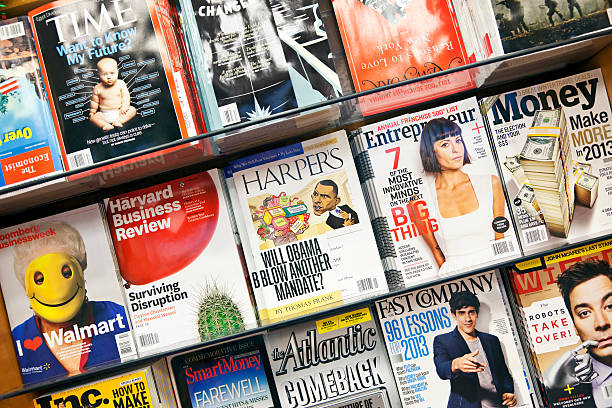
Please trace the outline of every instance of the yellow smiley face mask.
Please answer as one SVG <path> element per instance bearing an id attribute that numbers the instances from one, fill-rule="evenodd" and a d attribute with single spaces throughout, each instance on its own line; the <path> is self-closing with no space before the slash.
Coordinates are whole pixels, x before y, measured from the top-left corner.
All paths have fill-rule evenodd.
<path id="1" fill-rule="evenodd" d="M 64 253 L 49 253 L 36 258 L 27 266 L 25 276 L 25 289 L 32 308 L 35 313 L 49 322 L 60 323 L 71 320 L 79 311 L 85 299 L 84 275 L 80 264 L 74 256 Z"/>

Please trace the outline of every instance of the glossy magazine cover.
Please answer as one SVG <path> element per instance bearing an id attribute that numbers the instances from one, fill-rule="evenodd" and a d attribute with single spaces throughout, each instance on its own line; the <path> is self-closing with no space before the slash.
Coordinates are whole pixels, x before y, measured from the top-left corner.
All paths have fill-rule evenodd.
<path id="1" fill-rule="evenodd" d="M 541 2 L 514 0 L 490 0 L 490 21 L 497 24 L 504 52 L 508 53 L 533 47 L 552 43 L 609 27 L 611 23 L 611 3 L 606 0 L 546 0 Z"/>
<path id="2" fill-rule="evenodd" d="M 610 375 L 612 364 L 612 331 L 610 316 L 612 289 L 612 271 L 609 266 L 612 259 L 612 240 L 606 240 L 568 250 L 561 251 L 517 265 L 511 272 L 512 289 L 520 307 L 524 327 L 529 336 L 531 351 L 540 378 L 546 389 L 545 397 L 551 406 L 563 408 L 570 407 L 609 407 L 612 403 L 612 379 Z"/>
<path id="3" fill-rule="evenodd" d="M 29 13 L 35 37 L 57 131 L 60 138 L 65 168 L 73 169 L 173 141 L 196 134 L 193 119 L 186 121 L 179 102 L 180 98 L 186 99 L 179 75 L 175 78 L 154 1 L 121 0 L 117 1 L 106 0 L 95 2 L 84 0 L 50 2 Z"/>
<path id="4" fill-rule="evenodd" d="M 304 322 L 269 332 L 265 339 L 278 394 L 283 407 L 360 407 L 383 408 L 400 407 L 400 402 L 382 337 L 372 312 L 369 308 L 362 308 L 341 314 Z"/>
<path id="5" fill-rule="evenodd" d="M 266 0 L 231 1 L 227 0 L 181 0 L 182 15 L 185 23 L 184 30 L 196 75 L 198 90 L 205 107 L 207 128 L 214 130 L 233 124 L 265 117 L 297 107 L 297 103 L 282 45 L 274 20 L 270 3 Z"/>
<path id="6" fill-rule="evenodd" d="M 137 357 L 130 326 L 116 272 L 111 246 L 108 240 L 100 208 L 97 204 L 0 230 L 0 280 L 22 377 L 26 385 L 78 374 L 104 365 L 115 364 Z"/>
<path id="7" fill-rule="evenodd" d="M 233 232 L 224 193 L 216 170 L 210 170 L 110 198 L 105 201 L 108 224 L 114 246 L 139 352 L 144 355 L 220 337 L 239 332 L 257 325 Z"/>
<path id="8" fill-rule="evenodd" d="M 305 106 L 337 97 L 342 94 L 340 81 L 336 72 L 325 27 L 321 15 L 321 10 L 316 0 L 269 0 L 285 56 L 289 66 L 289 72 L 297 101 L 299 106 Z"/>
<path id="9" fill-rule="evenodd" d="M 144 369 L 116 377 L 93 382 L 85 385 L 62 391 L 56 392 L 39 397 L 34 400 L 34 408 L 95 407 L 105 408 L 116 407 L 166 408 L 160 402 L 152 379 L 153 375 L 149 369 Z"/>
<path id="10" fill-rule="evenodd" d="M 501 170 L 500 174 L 507 192 L 513 217 L 518 230 L 524 254 L 534 253 L 541 250 L 557 248 L 565 244 L 599 236 L 612 226 L 612 211 L 608 205 L 612 192 L 612 180 L 609 176 L 611 169 L 609 159 L 612 154 L 612 141 L 607 140 L 612 115 L 603 75 L 599 68 L 586 72 L 489 97 L 481 101 L 487 120 Z M 532 129 L 537 111 L 560 109 L 565 123 L 565 139 L 567 146 L 563 147 L 567 160 L 555 160 L 566 175 L 568 189 L 563 193 L 570 206 L 569 218 L 565 218 L 567 232 L 552 230 L 548 224 L 558 222 L 546 213 L 550 205 L 540 201 L 535 190 L 538 179 L 530 179 L 523 161 L 531 134 L 545 133 L 554 130 L 540 127 Z M 546 148 L 534 149 L 532 153 L 542 156 L 540 162 L 544 163 Z M 588 200 L 581 200 L 580 191 L 586 194 Z M 584 177 L 588 177 L 589 183 L 584 183 Z"/>
<path id="11" fill-rule="evenodd" d="M 452 407 L 505 406 L 532 407 L 527 379 L 511 325 L 497 272 L 490 271 L 391 297 L 376 303 L 376 309 L 404 408 L 416 405 L 423 408 Z"/>
<path id="12" fill-rule="evenodd" d="M 364 191 L 368 195 L 369 207 L 390 286 L 394 288 L 408 287 L 415 282 L 432 280 L 514 257 L 520 256 L 520 250 L 479 107 L 475 97 L 415 113 L 404 115 L 362 127 L 353 133 L 352 139 L 355 157 Z"/>
<path id="13" fill-rule="evenodd" d="M 248 338 L 194 351 L 176 356 L 169 357 L 173 378 L 173 382 L 182 408 L 191 408 L 210 407 L 220 408 L 230 406 L 238 406 L 248 408 L 271 408 L 280 406 L 278 400 L 272 379 L 272 375 L 262 336 Z"/>
<path id="14" fill-rule="evenodd" d="M 333 0 L 333 4 L 356 92 L 380 87 L 461 66 L 468 63 L 467 55 L 451 2 L 450 0 L 423 0 L 401 1 L 379 0 Z M 378 95 L 360 98 L 361 111 L 366 115 L 383 112 L 467 89 L 474 86 L 469 72 L 454 75 L 452 83 L 442 78 L 429 79 L 424 87 L 419 86 L 396 88 Z"/>
<path id="15" fill-rule="evenodd" d="M 245 243 L 249 273 L 261 322 L 276 322 L 387 291 L 387 286 L 380 262 L 376 254 L 375 241 L 345 132 L 339 131 L 320 137 L 233 161 L 226 170 L 227 177 L 232 179 L 235 199 L 232 204 L 238 219 L 241 240 Z"/>
<path id="16" fill-rule="evenodd" d="M 0 178 L 0 187 L 47 175 L 63 169 L 48 101 L 44 87 L 31 29 L 27 16 L 0 21 Z"/>

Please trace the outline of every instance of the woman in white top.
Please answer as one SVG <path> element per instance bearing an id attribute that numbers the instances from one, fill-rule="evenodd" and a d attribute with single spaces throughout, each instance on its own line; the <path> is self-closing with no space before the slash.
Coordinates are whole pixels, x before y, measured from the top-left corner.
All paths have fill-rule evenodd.
<path id="1" fill-rule="evenodd" d="M 470 158 L 462 136 L 461 128 L 454 122 L 443 118 L 431 120 L 424 128 L 420 143 L 420 154 L 424 170 L 435 176 L 435 196 L 439 228 L 435 234 L 432 232 L 422 235 L 440 269 L 439 274 L 446 274 L 484 262 L 491 257 L 491 242 L 504 238 L 504 234 L 493 230 L 492 224 L 495 217 L 505 217 L 505 199 L 499 178 L 495 175 L 470 175 L 463 171 L 463 166 L 470 163 Z"/>

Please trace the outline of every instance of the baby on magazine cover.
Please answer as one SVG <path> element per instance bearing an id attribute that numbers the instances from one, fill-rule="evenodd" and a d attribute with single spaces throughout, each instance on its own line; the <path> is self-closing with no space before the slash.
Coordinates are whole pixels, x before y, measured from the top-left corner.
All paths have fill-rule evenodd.
<path id="1" fill-rule="evenodd" d="M 122 80 L 118 78 L 118 65 L 116 60 L 107 57 L 101 59 L 97 65 L 100 82 L 94 86 L 91 99 L 90 106 L 89 118 L 92 123 L 104 131 L 108 131 L 117 127 L 121 127 L 136 115 L 136 109 L 130 105 L 130 95 L 126 83 Z"/>

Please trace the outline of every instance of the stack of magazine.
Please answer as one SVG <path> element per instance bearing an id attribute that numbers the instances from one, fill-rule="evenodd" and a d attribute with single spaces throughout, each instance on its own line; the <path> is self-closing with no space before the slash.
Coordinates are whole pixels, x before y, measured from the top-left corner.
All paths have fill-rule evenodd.
<path id="1" fill-rule="evenodd" d="M 352 145 L 363 189 L 366 196 L 389 286 L 394 289 L 406 287 L 418 281 L 428 281 L 519 256 L 520 251 L 481 114 L 475 97 L 424 111 L 404 115 L 362 127 L 352 134 Z"/>
<path id="2" fill-rule="evenodd" d="M 600 236 L 612 226 L 612 214 L 607 203 L 612 192 L 612 180 L 607 177 L 612 168 L 609 161 L 609 144 L 604 138 L 612 115 L 603 75 L 599 68 L 585 72 L 488 97 L 480 102 L 486 118 L 501 170 L 500 174 L 509 199 L 509 203 L 524 253 L 529 254 L 542 250 L 556 248 L 565 244 Z"/>

